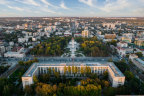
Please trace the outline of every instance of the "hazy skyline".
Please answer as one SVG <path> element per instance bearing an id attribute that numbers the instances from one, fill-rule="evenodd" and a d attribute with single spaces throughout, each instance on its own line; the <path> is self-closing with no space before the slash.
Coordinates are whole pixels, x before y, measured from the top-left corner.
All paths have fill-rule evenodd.
<path id="1" fill-rule="evenodd" d="M 0 0 L 0 17 L 25 17 L 34 16 L 38 17 L 45 16 L 84 16 L 92 17 L 90 16 L 105 17 L 143 17 L 144 15 L 144 0 Z"/>

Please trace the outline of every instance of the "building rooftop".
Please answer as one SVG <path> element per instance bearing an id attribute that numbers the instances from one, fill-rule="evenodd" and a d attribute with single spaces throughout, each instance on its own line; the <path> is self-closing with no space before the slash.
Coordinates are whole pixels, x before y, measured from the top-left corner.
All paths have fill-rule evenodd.
<path id="1" fill-rule="evenodd" d="M 136 58 L 134 59 L 138 62 L 144 67 L 144 61 L 139 58 Z"/>
<path id="2" fill-rule="evenodd" d="M 114 73 L 115 76 L 117 77 L 121 76 L 122 77 L 124 76 L 122 72 L 117 68 L 113 62 L 109 62 L 101 60 L 96 60 L 92 58 L 91 59 L 91 60 L 88 59 L 87 61 L 86 58 L 84 62 L 82 59 L 72 60 L 65 60 L 65 63 L 62 57 L 61 60 L 48 61 L 50 60 L 41 61 L 37 63 L 32 64 L 30 68 L 27 70 L 23 76 L 24 77 L 31 77 L 35 71 L 36 71 L 38 67 L 51 66 L 107 66 L 111 68 Z"/>

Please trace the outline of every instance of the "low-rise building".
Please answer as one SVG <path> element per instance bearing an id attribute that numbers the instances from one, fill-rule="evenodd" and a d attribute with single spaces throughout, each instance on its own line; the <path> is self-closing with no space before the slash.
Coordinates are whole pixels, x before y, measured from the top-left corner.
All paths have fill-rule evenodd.
<path id="1" fill-rule="evenodd" d="M 133 33 L 125 33 L 121 36 L 126 37 L 132 39 L 133 37 Z"/>
<path id="2" fill-rule="evenodd" d="M 103 74 L 103 72 L 107 71 L 109 75 L 109 79 L 112 85 L 112 87 L 117 87 L 121 85 L 124 85 L 125 79 L 125 77 L 121 71 L 117 68 L 113 62 L 96 62 L 92 61 L 92 62 L 88 60 L 86 59 L 88 58 L 83 58 L 83 59 L 88 61 L 82 62 L 80 62 L 82 58 L 76 58 L 79 62 L 73 60 L 74 62 L 73 64 L 72 61 L 62 62 L 63 60 L 70 60 L 70 58 L 64 58 L 60 60 L 61 62 L 50 62 L 49 60 L 47 61 L 36 63 L 35 63 L 32 65 L 31 66 L 22 77 L 23 88 L 24 86 L 24 89 L 26 85 L 30 85 L 34 83 L 33 80 L 33 76 L 38 76 L 40 74 L 44 74 L 48 73 L 48 71 L 49 67 L 52 71 L 54 69 L 55 71 L 60 73 L 60 75 L 64 75 L 64 68 L 66 67 L 70 67 L 71 69 L 73 65 L 74 66 L 78 68 L 78 72 L 75 75 L 75 76 L 79 77 L 81 73 L 81 68 L 84 68 L 89 67 L 91 69 L 91 73 L 97 73 L 98 75 Z M 68 73 L 68 70 L 65 75 L 67 76 L 65 77 L 74 77 L 74 75 L 72 72 Z M 93 59 L 91 58 L 90 58 L 91 60 Z"/>
<path id="3" fill-rule="evenodd" d="M 64 36 L 71 36 L 73 34 L 68 31 L 66 31 L 65 33 L 64 31 Z"/>
<path id="4" fill-rule="evenodd" d="M 139 47 L 144 47 L 144 38 L 135 38 L 135 43 L 134 41 L 135 45 L 137 45 Z"/>
<path id="5" fill-rule="evenodd" d="M 104 23 L 102 24 L 104 28 L 105 27 L 106 27 L 110 29 L 115 29 L 116 28 L 115 25 L 117 24 L 113 23 Z"/>
<path id="6" fill-rule="evenodd" d="M 86 30 L 82 31 L 81 35 L 83 36 L 81 37 L 89 37 L 90 35 L 90 33 L 88 29 L 84 29 Z"/>
<path id="7" fill-rule="evenodd" d="M 21 43 L 28 42 L 28 38 L 18 38 L 18 42 Z"/>
<path id="8" fill-rule="evenodd" d="M 75 32 L 74 37 L 80 37 L 83 36 L 79 33 L 76 33 Z"/>
<path id="9" fill-rule="evenodd" d="M 131 54 L 129 57 L 129 58 L 133 63 L 136 67 L 137 67 L 142 71 L 144 71 L 144 61 L 142 59 L 138 58 L 138 56 Z"/>
<path id="10" fill-rule="evenodd" d="M 118 51 L 119 56 L 123 57 L 127 55 L 128 54 L 134 53 L 133 52 L 133 48 L 130 48 L 126 47 L 128 48 L 116 47 L 117 53 Z"/>
<path id="11" fill-rule="evenodd" d="M 121 40 L 128 43 L 131 43 L 132 39 L 131 41 L 131 38 L 126 37 L 122 37 Z"/>
<path id="12" fill-rule="evenodd" d="M 26 50 L 24 48 L 20 47 L 17 48 L 17 49 L 13 51 L 9 51 L 5 53 L 4 52 L 4 57 L 10 57 L 21 58 L 25 57 Z"/>
<path id="13" fill-rule="evenodd" d="M 105 34 L 105 39 L 115 39 L 116 38 L 116 34 Z"/>
<path id="14" fill-rule="evenodd" d="M 128 47 L 128 43 L 124 42 L 120 41 L 122 42 L 118 42 L 117 45 L 117 47 L 123 47 L 121 48 L 125 47 Z"/>

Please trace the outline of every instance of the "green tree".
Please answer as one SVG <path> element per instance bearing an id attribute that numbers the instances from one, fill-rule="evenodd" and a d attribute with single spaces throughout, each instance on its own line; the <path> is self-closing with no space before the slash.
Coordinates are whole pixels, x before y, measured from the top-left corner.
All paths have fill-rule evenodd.
<path id="1" fill-rule="evenodd" d="M 30 42 L 32 42 L 32 37 L 31 37 L 27 40 Z"/>
<path id="2" fill-rule="evenodd" d="M 105 71 L 103 74 L 103 79 L 108 80 L 108 71 Z"/>
<path id="3" fill-rule="evenodd" d="M 6 85 L 5 84 L 3 91 L 3 95 L 6 96 L 10 96 L 11 92 L 10 86 Z"/>
<path id="4" fill-rule="evenodd" d="M 112 45 L 116 46 L 117 42 L 116 40 L 113 40 L 109 43 Z"/>
<path id="5" fill-rule="evenodd" d="M 135 53 L 138 57 L 143 57 L 143 56 L 142 52 L 139 52 Z"/>
<path id="6" fill-rule="evenodd" d="M 116 93 L 115 88 L 111 87 L 108 88 L 103 91 L 103 92 L 105 96 L 115 96 Z"/>
<path id="7" fill-rule="evenodd" d="M 127 81 L 134 79 L 134 77 L 133 73 L 129 71 L 125 71 L 124 75 L 126 76 L 126 80 L 129 80 Z"/>
<path id="8" fill-rule="evenodd" d="M 43 82 L 46 83 L 50 80 L 50 74 L 49 73 L 47 74 L 42 74 L 41 77 Z"/>
<path id="9" fill-rule="evenodd" d="M 24 64 L 24 62 L 23 61 L 19 61 L 18 64 L 23 66 Z"/>

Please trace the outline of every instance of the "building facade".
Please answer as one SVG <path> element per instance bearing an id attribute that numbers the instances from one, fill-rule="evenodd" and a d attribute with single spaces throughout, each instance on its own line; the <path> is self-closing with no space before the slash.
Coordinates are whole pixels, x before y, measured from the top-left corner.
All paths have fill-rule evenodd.
<path id="1" fill-rule="evenodd" d="M 81 32 L 82 37 L 89 37 L 90 33 L 89 34 L 89 30 L 84 30 L 83 32 L 82 30 L 82 34 Z"/>
<path id="2" fill-rule="evenodd" d="M 137 57 L 139 56 L 132 54 L 129 56 L 129 58 L 135 66 L 141 70 L 142 71 L 144 71 L 144 61 L 141 59 Z"/>
<path id="3" fill-rule="evenodd" d="M 112 85 L 112 87 L 117 87 L 121 85 L 124 85 L 125 79 L 125 77 L 121 71 L 117 68 L 113 62 L 86 62 L 88 61 L 84 62 L 73 62 L 75 63 L 70 62 L 64 63 L 54 62 L 44 61 L 46 62 L 35 63 L 29 68 L 23 76 L 22 79 L 23 87 L 25 88 L 26 85 L 30 85 L 34 83 L 33 80 L 33 76 L 36 76 L 40 74 L 45 74 L 49 72 L 49 67 L 52 71 L 54 69 L 55 71 L 60 73 L 60 75 L 64 75 L 64 69 L 69 67 L 72 69 L 72 66 L 77 67 L 78 71 L 75 75 L 71 72 L 67 74 L 67 72 L 65 75 L 70 77 L 74 77 L 75 76 L 79 77 L 81 73 L 80 73 L 81 68 L 84 68 L 89 67 L 91 69 L 91 73 L 97 73 L 98 75 L 102 74 L 106 71 L 107 71 L 109 75 L 109 79 Z"/>

